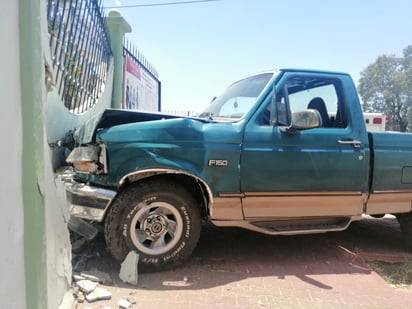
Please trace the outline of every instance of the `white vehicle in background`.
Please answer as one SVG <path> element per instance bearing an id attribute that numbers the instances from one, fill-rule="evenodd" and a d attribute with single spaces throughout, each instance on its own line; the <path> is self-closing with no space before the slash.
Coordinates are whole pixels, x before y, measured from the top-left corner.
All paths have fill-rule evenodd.
<path id="1" fill-rule="evenodd" d="M 372 132 L 386 131 L 386 123 L 389 119 L 387 115 L 386 117 L 383 113 L 363 113 L 364 117 L 367 130 L 367 131 Z"/>

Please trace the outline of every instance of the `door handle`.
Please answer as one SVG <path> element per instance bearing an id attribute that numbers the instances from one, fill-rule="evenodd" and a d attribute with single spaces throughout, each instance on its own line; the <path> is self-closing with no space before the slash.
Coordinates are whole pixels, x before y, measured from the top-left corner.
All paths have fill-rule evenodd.
<path id="1" fill-rule="evenodd" d="M 361 142 L 356 140 L 338 140 L 338 143 L 341 144 L 347 145 L 351 145 L 356 148 L 360 148 L 361 146 Z"/>

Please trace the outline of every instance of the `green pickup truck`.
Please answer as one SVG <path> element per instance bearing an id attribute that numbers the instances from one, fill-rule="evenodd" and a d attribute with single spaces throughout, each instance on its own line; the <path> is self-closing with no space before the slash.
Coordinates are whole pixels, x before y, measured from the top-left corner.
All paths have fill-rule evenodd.
<path id="1" fill-rule="evenodd" d="M 239 227 L 271 235 L 292 235 L 345 230 L 352 221 L 361 220 L 363 215 L 381 216 L 385 214 L 396 214 L 407 246 L 412 247 L 412 134 L 385 132 L 367 132 L 356 88 L 350 76 L 344 73 L 312 70 L 283 69 L 278 71 L 262 73 L 242 79 L 232 84 L 197 117 L 185 117 L 121 110 L 107 110 L 75 132 L 77 145 L 66 159 L 73 167 L 73 172 L 67 184 L 67 197 L 72 217 L 86 224 L 93 222 L 103 223 L 106 242 L 113 256 L 121 262 L 131 250 L 139 253 L 139 271 L 156 271 L 176 266 L 189 258 L 198 241 L 202 223 L 206 221 L 220 227 Z"/>

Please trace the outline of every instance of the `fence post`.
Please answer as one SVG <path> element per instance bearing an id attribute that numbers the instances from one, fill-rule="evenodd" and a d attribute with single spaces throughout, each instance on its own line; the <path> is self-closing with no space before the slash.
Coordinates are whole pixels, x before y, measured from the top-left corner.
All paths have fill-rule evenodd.
<path id="1" fill-rule="evenodd" d="M 111 42 L 111 48 L 113 53 L 114 65 L 113 88 L 112 98 L 112 102 L 111 106 L 114 108 L 120 108 L 121 106 L 123 91 L 123 72 L 124 68 L 123 55 L 123 41 L 125 33 L 128 33 L 132 31 L 131 27 L 118 11 L 110 11 L 106 20 L 110 36 Z"/>

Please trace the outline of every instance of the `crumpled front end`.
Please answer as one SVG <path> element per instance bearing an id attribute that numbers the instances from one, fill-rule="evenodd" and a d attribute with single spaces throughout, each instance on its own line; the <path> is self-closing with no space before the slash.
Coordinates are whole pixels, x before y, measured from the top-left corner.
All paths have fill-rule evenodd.
<path id="1" fill-rule="evenodd" d="M 98 234 L 98 229 L 92 224 L 95 222 L 103 222 L 107 210 L 111 202 L 116 195 L 116 191 L 93 186 L 86 183 L 79 182 L 75 180 L 77 174 L 71 167 L 69 170 L 65 170 L 60 176 L 66 187 L 66 200 L 70 215 L 68 226 L 70 230 L 87 239 L 92 239 Z"/>
<path id="2" fill-rule="evenodd" d="M 105 142 L 96 137 L 100 132 L 104 131 L 127 124 L 134 123 L 150 122 L 158 120 L 175 119 L 179 117 L 155 113 L 149 113 L 121 110 L 116 110 L 108 109 L 101 114 L 91 119 L 82 127 L 76 130 L 75 137 L 78 147 L 74 148 L 66 159 L 66 162 L 72 165 L 72 172 L 65 176 L 67 199 L 70 209 L 71 216 L 73 217 L 100 222 L 104 220 L 105 213 L 116 194 L 114 188 L 116 184 L 109 185 L 105 182 L 100 183 L 100 179 L 104 179 L 109 176 L 108 151 Z M 124 139 L 131 134 L 121 134 Z"/>
<path id="3" fill-rule="evenodd" d="M 68 204 L 69 204 L 71 216 L 98 222 L 103 221 L 105 213 L 116 193 L 116 191 L 92 186 L 74 181 L 72 177 L 70 179 L 66 179 L 66 195 Z"/>

